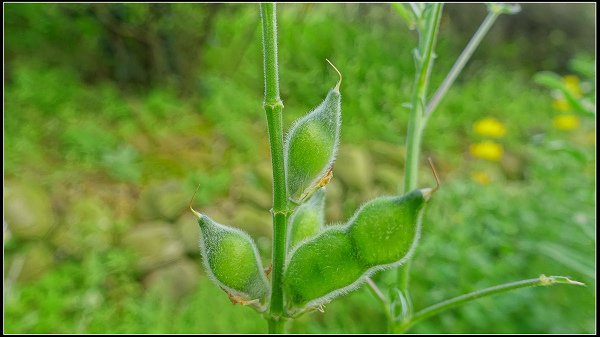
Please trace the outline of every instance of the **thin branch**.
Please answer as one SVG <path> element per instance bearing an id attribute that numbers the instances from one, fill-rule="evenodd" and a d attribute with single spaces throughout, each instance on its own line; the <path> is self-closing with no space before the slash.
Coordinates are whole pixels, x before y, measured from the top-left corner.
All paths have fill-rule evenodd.
<path id="1" fill-rule="evenodd" d="M 541 286 L 548 286 L 558 284 L 567 284 L 572 285 L 585 286 L 585 284 L 577 281 L 572 280 L 567 277 L 561 276 L 548 276 L 542 275 L 538 278 L 530 279 L 503 284 L 461 295 L 456 297 L 433 305 L 421 310 L 414 314 L 412 318 L 408 324 L 405 323 L 404 330 L 408 329 L 412 325 L 421 320 L 428 318 L 444 311 L 455 307 L 461 304 L 472 301 L 479 298 L 509 291 L 521 288 Z"/>
<path id="2" fill-rule="evenodd" d="M 499 15 L 497 12 L 489 12 L 484 20 L 463 51 L 434 95 L 428 104 L 425 113 L 425 119 L 427 119 L 437 107 L 442 99 L 445 95 L 472 55 Z"/>
<path id="3" fill-rule="evenodd" d="M 369 288 L 376 298 L 386 305 L 388 304 L 388 300 L 387 299 L 384 295 L 383 293 L 375 283 L 370 277 L 366 277 L 366 282 Z"/>

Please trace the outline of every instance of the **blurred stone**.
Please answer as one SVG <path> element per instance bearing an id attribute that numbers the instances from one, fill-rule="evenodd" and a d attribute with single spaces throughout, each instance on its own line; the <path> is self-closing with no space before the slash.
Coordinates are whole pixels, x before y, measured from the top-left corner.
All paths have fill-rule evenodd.
<path id="1" fill-rule="evenodd" d="M 215 221 L 222 224 L 226 224 L 231 222 L 233 217 L 229 215 L 225 215 L 221 207 L 213 206 L 211 206 L 198 210 L 200 213 L 205 214 Z M 221 206 L 221 203 L 219 203 L 219 206 Z M 194 222 L 197 223 L 197 220 Z"/>
<path id="2" fill-rule="evenodd" d="M 34 239 L 44 237 L 54 225 L 56 221 L 55 215 L 52 208 L 51 200 L 46 192 L 36 185 L 24 184 L 6 184 L 4 188 L 4 219 L 7 223 L 11 233 L 16 237 L 23 239 Z"/>
<path id="3" fill-rule="evenodd" d="M 400 168 L 404 167 L 405 161 L 406 149 L 404 145 L 400 145 L 381 141 L 370 141 L 367 146 L 370 152 L 378 163 L 387 163 L 391 164 Z"/>
<path id="4" fill-rule="evenodd" d="M 342 222 L 343 220 L 343 213 L 341 205 L 338 203 L 328 203 L 326 206 L 325 212 L 326 218 L 326 223 L 335 223 Z"/>
<path id="5" fill-rule="evenodd" d="M 200 233 L 199 228 L 198 219 L 195 215 L 190 212 L 187 212 L 179 218 L 176 224 L 177 228 L 180 238 L 183 243 L 186 253 L 193 254 L 200 254 L 199 245 L 199 237 Z"/>
<path id="6" fill-rule="evenodd" d="M 333 201 L 338 202 L 342 200 L 343 196 L 343 186 L 342 186 L 340 181 L 333 178 L 325 187 L 326 203 L 330 201 Z"/>
<path id="7" fill-rule="evenodd" d="M 387 193 L 392 193 L 398 191 L 403 179 L 403 171 L 398 167 L 386 164 L 378 166 L 375 171 L 375 178 L 378 183 L 382 186 Z"/>
<path id="8" fill-rule="evenodd" d="M 112 210 L 99 199 L 95 198 L 84 198 L 74 202 L 68 210 L 63 223 L 61 223 L 51 237 L 51 241 L 58 251 L 67 255 L 82 258 L 86 253 L 93 252 L 102 252 L 108 249 L 112 244 L 114 223 Z"/>
<path id="9" fill-rule="evenodd" d="M 17 254 L 10 259 L 9 266 L 5 273 L 6 280 L 16 280 L 22 282 L 29 282 L 37 280 L 52 268 L 54 261 L 53 252 L 45 245 L 41 243 L 37 243 L 26 248 L 24 252 Z"/>
<path id="10" fill-rule="evenodd" d="M 236 191 L 236 196 L 242 203 L 255 205 L 263 209 L 270 209 L 272 206 L 272 198 L 271 194 L 252 185 L 247 183 L 243 183 Z"/>
<path id="11" fill-rule="evenodd" d="M 137 267 L 139 271 L 145 272 L 179 259 L 184 254 L 184 244 L 178 239 L 177 231 L 171 224 L 160 221 L 155 221 L 140 224 L 129 231 L 122 240 L 124 247 L 131 249 L 137 256 Z"/>
<path id="12" fill-rule="evenodd" d="M 515 180 L 525 180 L 525 171 L 526 163 L 524 159 L 517 155 L 509 152 L 505 152 L 505 153 L 501 160 L 500 165 L 505 175 L 508 179 Z"/>
<path id="13" fill-rule="evenodd" d="M 347 146 L 340 149 L 338 158 L 334 166 L 334 179 L 338 176 L 344 184 L 350 188 L 357 189 L 364 194 L 368 194 L 372 183 L 372 160 L 368 152 L 364 149 L 352 146 Z"/>
<path id="14" fill-rule="evenodd" d="M 189 192 L 184 187 L 182 182 L 175 180 L 170 180 L 152 184 L 146 187 L 141 193 L 138 202 L 138 210 L 140 217 L 144 220 L 151 220 L 162 219 L 172 221 L 182 214 L 187 207 L 191 196 Z"/>
<path id="15" fill-rule="evenodd" d="M 260 210 L 248 205 L 240 205 L 235 210 L 232 221 L 224 224 L 237 227 L 249 233 L 253 238 L 262 237 L 260 236 L 271 238 L 272 236 L 272 218 L 270 212 L 267 210 Z"/>
<path id="16" fill-rule="evenodd" d="M 263 161 L 254 167 L 254 172 L 261 187 L 266 190 L 270 191 L 272 188 L 272 167 L 270 161 Z"/>
<path id="17" fill-rule="evenodd" d="M 199 270 L 201 262 L 192 260 L 188 258 L 183 258 L 174 263 L 159 269 L 155 270 L 150 273 L 143 279 L 143 283 L 146 289 L 173 300 L 178 300 L 183 298 L 194 290 L 198 282 L 200 274 Z"/>
<path id="18" fill-rule="evenodd" d="M 339 181 L 333 179 L 326 185 L 325 190 L 326 195 L 325 198 L 326 218 L 326 222 L 334 222 L 341 221 L 343 214 L 341 205 L 342 203 L 343 191 L 343 187 Z"/>

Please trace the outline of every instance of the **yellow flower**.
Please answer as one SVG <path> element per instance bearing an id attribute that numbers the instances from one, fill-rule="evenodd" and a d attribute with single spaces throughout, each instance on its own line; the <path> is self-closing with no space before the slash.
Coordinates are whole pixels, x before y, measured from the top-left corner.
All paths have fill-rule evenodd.
<path id="1" fill-rule="evenodd" d="M 501 122 L 494 118 L 490 117 L 479 120 L 473 124 L 473 131 L 482 136 L 500 137 L 504 136 L 506 132 L 506 128 Z"/>
<path id="2" fill-rule="evenodd" d="M 562 112 L 566 112 L 570 110 L 570 106 L 566 99 L 562 98 L 558 99 L 555 99 L 552 104 L 555 109 Z"/>
<path id="3" fill-rule="evenodd" d="M 567 88 L 574 96 L 578 98 L 582 97 L 583 93 L 580 84 L 580 78 L 575 75 L 567 75 L 562 78 L 563 82 Z"/>
<path id="4" fill-rule="evenodd" d="M 470 147 L 470 151 L 471 155 L 475 157 L 492 161 L 496 161 L 500 160 L 503 155 L 503 147 L 499 144 L 492 141 L 483 141 L 483 142 L 472 144 Z"/>
<path id="5" fill-rule="evenodd" d="M 482 185 L 487 185 L 491 183 L 491 178 L 489 174 L 487 172 L 483 171 L 476 171 L 471 174 L 471 179 L 476 182 Z"/>
<path id="6" fill-rule="evenodd" d="M 579 127 L 580 121 L 579 117 L 573 114 L 562 114 L 555 116 L 553 119 L 553 123 L 554 127 L 560 130 L 569 131 L 575 129 Z"/>

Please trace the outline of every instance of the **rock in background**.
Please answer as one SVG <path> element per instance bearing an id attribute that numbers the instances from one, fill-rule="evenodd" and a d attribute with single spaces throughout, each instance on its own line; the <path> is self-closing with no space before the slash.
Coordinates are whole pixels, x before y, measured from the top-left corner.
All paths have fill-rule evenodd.
<path id="1" fill-rule="evenodd" d="M 38 239 L 44 237 L 54 225 L 56 221 L 56 217 L 53 211 L 50 197 L 43 189 L 38 186 L 29 184 L 23 184 L 9 183 L 4 186 L 4 219 L 8 224 L 11 234 L 18 238 L 27 240 Z"/>
<path id="2" fill-rule="evenodd" d="M 76 261 L 84 266 L 90 257 L 104 254 L 114 247 L 119 247 L 131 252 L 134 257 L 129 273 L 137 279 L 146 291 L 155 292 L 167 299 L 178 300 L 193 291 L 202 272 L 202 263 L 198 244 L 200 234 L 197 219 L 188 208 L 193 191 L 183 180 L 154 181 L 141 188 L 135 204 L 135 210 L 126 217 L 117 217 L 112 200 L 100 195 L 92 195 L 72 187 L 53 193 L 54 201 L 44 189 L 34 185 L 10 183 L 5 186 L 5 244 L 8 255 L 5 273 L 14 282 L 29 282 L 38 280 L 54 267 L 65 261 Z M 349 145 L 341 148 L 334 169 L 334 176 L 326 187 L 326 220 L 328 224 L 345 222 L 357 207 L 377 194 L 396 191 L 402 178 L 404 151 L 398 145 L 378 141 L 363 147 Z M 272 205 L 272 182 L 270 162 L 236 167 L 232 173 L 232 180 L 226 195 L 207 204 L 196 200 L 193 207 L 222 224 L 239 228 L 249 233 L 256 243 L 265 266 L 269 266 L 272 246 L 272 216 L 270 212 Z"/>
<path id="3" fill-rule="evenodd" d="M 178 236 L 177 230 L 174 225 L 161 221 L 155 221 L 138 224 L 122 239 L 123 246 L 134 252 L 138 258 L 136 267 L 139 272 L 147 272 L 158 267 L 161 267 L 182 257 L 184 253 L 184 246 Z"/>
<path id="4" fill-rule="evenodd" d="M 174 300 L 181 299 L 195 289 L 200 275 L 200 267 L 197 261 L 187 258 L 182 258 L 169 265 L 153 271 L 143 278 L 143 283 L 145 288 L 158 294 Z"/>

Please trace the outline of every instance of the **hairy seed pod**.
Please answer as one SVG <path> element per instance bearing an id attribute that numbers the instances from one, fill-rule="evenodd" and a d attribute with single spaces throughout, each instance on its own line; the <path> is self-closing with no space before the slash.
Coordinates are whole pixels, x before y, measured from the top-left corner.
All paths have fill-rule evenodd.
<path id="1" fill-rule="evenodd" d="M 206 270 L 213 281 L 227 292 L 230 298 L 236 298 L 240 303 L 264 298 L 269 293 L 269 286 L 261 264 L 256 246 L 250 236 L 241 230 L 225 226 L 216 222 L 203 214 L 196 213 L 200 229 L 200 247 L 203 260 Z"/>
<path id="2" fill-rule="evenodd" d="M 325 296 L 336 297 L 336 292 L 354 282 L 364 273 L 364 268 L 356 255 L 356 250 L 344 226 L 329 227 L 313 239 L 304 242 L 293 252 L 284 274 L 284 288 L 289 303 L 296 307 L 305 305 L 314 306 L 311 301 L 317 299 L 321 299 Z"/>
<path id="3" fill-rule="evenodd" d="M 309 113 L 295 122 L 288 133 L 286 139 L 284 153 L 288 190 L 290 199 L 296 203 L 300 203 L 319 187 L 319 182 L 328 176 L 335 160 L 339 139 L 341 120 L 341 98 L 339 87 L 342 77 L 334 88 L 330 90 L 324 101 L 317 107 Z"/>
<path id="4" fill-rule="evenodd" d="M 377 198 L 367 203 L 357 210 L 353 216 L 345 225 L 328 228 L 313 238 L 300 243 L 290 254 L 284 275 L 284 289 L 289 303 L 288 313 L 292 315 L 307 309 L 316 307 L 344 293 L 351 291 L 364 282 L 365 278 L 375 271 L 398 265 L 409 259 L 418 240 L 424 208 L 432 193 L 432 189 L 427 188 L 413 191 L 403 196 Z"/>
<path id="5" fill-rule="evenodd" d="M 324 216 L 325 194 L 324 188 L 321 188 L 315 192 L 307 202 L 297 207 L 291 216 L 288 223 L 288 250 L 294 248 L 298 243 L 315 235 L 320 231 L 324 224 Z"/>
<path id="6" fill-rule="evenodd" d="M 357 248 L 360 260 L 368 267 L 374 267 L 396 263 L 409 253 L 409 251 L 418 238 L 423 208 L 431 193 L 431 189 L 417 189 L 403 196 L 389 197 L 381 197 L 371 201 L 360 208 L 350 220 L 350 228 L 349 232 Z"/>

